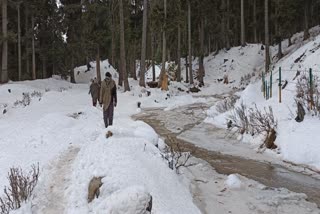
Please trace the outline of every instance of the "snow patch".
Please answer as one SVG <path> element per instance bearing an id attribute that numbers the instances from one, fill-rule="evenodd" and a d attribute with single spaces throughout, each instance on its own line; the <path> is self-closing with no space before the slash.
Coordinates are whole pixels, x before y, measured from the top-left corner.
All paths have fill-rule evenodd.
<path id="1" fill-rule="evenodd" d="M 231 189 L 240 189 L 242 187 L 242 183 L 239 177 L 235 174 L 232 174 L 228 176 L 226 181 L 225 182 L 228 188 L 229 187 Z"/>

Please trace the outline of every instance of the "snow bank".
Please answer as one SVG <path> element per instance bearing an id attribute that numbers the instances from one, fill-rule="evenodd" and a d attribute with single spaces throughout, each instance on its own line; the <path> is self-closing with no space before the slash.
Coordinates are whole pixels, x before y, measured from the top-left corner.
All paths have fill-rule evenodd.
<path id="1" fill-rule="evenodd" d="M 79 91 L 71 89 L 73 86 L 68 82 L 51 79 L 46 80 L 26 81 L 22 82 L 5 84 L 0 86 L 0 103 L 5 103 L 6 107 L 1 108 L 0 121 L 0 183 L 5 186 L 7 182 L 6 176 L 10 166 L 20 166 L 24 169 L 28 169 L 31 165 L 39 162 L 41 167 L 45 166 L 48 162 L 69 145 L 69 143 L 75 143 L 83 137 L 84 135 L 78 137 L 74 135 L 69 135 L 72 131 L 74 127 L 80 128 L 73 118 L 69 117 L 68 114 L 80 111 L 88 107 L 89 99 L 83 99 L 83 95 L 78 95 Z M 42 97 L 31 97 L 31 103 L 27 106 L 15 106 L 14 101 L 22 99 L 22 93 L 31 93 L 34 91 L 42 92 Z M 6 113 L 2 115 L 2 109 L 6 109 Z M 71 91 L 76 91 L 76 93 L 68 93 Z M 46 88 L 50 90 L 45 92 Z M 10 94 L 7 90 L 10 89 Z"/>
<path id="2" fill-rule="evenodd" d="M 132 186 L 132 187 L 125 188 L 127 189 L 117 191 L 113 193 L 104 201 L 99 205 L 98 206 L 97 210 L 102 211 L 106 210 L 105 211 L 105 213 L 121 213 L 125 214 L 138 213 L 145 213 L 146 211 L 146 207 L 148 204 L 151 196 L 150 195 L 143 187 L 139 186 Z"/>
<path id="3" fill-rule="evenodd" d="M 152 81 L 153 77 L 153 73 L 152 66 L 150 66 L 150 67 L 147 71 L 145 75 L 146 81 Z M 161 68 L 157 65 L 155 65 L 155 75 L 156 81 L 160 75 L 161 71 Z"/>
<path id="4" fill-rule="evenodd" d="M 97 78 L 96 69 L 96 61 L 89 62 L 92 67 L 88 72 L 87 70 L 87 66 L 85 65 L 74 68 L 74 74 L 76 83 L 89 83 L 92 78 L 93 80 L 96 76 Z M 108 60 L 102 60 L 104 61 L 100 61 L 100 66 L 101 78 L 104 79 L 105 75 L 106 72 L 110 72 L 113 78 L 118 78 L 118 74 L 116 70 L 110 64 Z"/>
<path id="5" fill-rule="evenodd" d="M 115 134 L 110 138 L 106 139 L 103 134 L 95 141 L 83 147 L 75 161 L 71 184 L 67 191 L 70 195 L 68 209 L 68 213 L 85 213 L 92 212 L 94 213 L 112 210 L 114 206 L 127 211 L 119 213 L 141 213 L 139 212 L 129 212 L 138 200 L 145 200 L 146 194 L 150 194 L 153 198 L 153 206 L 152 213 L 199 213 L 198 209 L 191 203 L 192 198 L 186 187 L 182 185 L 179 181 L 178 175 L 173 171 L 169 169 L 167 164 L 160 155 L 159 149 L 155 147 L 153 143 L 148 136 L 153 136 L 154 132 L 145 130 L 145 137 L 137 135 L 137 130 L 141 122 L 126 121 L 128 122 L 116 133 L 117 127 L 111 127 Z M 89 181 L 94 176 L 105 176 L 102 180 L 103 184 L 100 193 L 100 197 L 88 205 L 86 196 Z M 128 203 L 113 202 L 117 198 Z M 144 190 L 136 190 L 136 186 L 140 187 Z M 129 199 L 134 196 L 134 200 Z"/>
<path id="6" fill-rule="evenodd" d="M 257 80 L 256 82 L 249 85 L 244 91 L 240 93 L 241 97 L 235 105 L 239 106 L 241 102 L 245 103 L 249 108 L 256 104 L 258 108 L 262 110 L 267 107 L 271 106 L 276 119 L 278 120 L 277 138 L 275 143 L 278 147 L 278 151 L 284 160 L 298 164 L 306 165 L 316 170 L 320 170 L 320 155 L 319 157 L 320 148 L 319 144 L 320 138 L 316 134 L 320 127 L 320 121 L 318 117 L 313 117 L 309 114 L 302 123 L 298 123 L 294 120 L 296 112 L 295 95 L 296 97 L 296 84 L 298 78 L 294 79 L 297 72 L 304 73 L 308 76 L 309 67 L 313 69 L 313 75 L 318 76 L 320 71 L 319 69 L 320 65 L 319 61 L 320 51 L 320 36 L 313 37 L 307 42 L 303 42 L 301 38 L 302 34 L 297 34 L 295 37 L 296 43 L 294 47 L 290 47 L 284 51 L 287 55 L 273 66 L 272 75 L 273 73 L 273 85 L 272 89 L 273 97 L 268 100 L 265 100 L 261 91 L 261 80 Z M 226 118 L 230 111 L 222 114 L 215 113 L 215 105 L 208 112 L 208 117 L 205 121 L 226 128 Z M 287 86 L 282 91 L 282 103 L 279 103 L 278 98 L 279 91 L 278 82 L 279 70 L 280 66 L 282 70 L 282 80 L 288 82 Z M 245 136 L 242 140 L 244 142 L 249 142 L 258 146 L 261 144 L 261 139 L 254 138 Z M 312 32 L 319 32 L 319 27 L 312 29 Z M 270 80 L 270 75 L 266 75 L 266 79 Z M 273 48 L 275 54 L 275 48 Z"/>

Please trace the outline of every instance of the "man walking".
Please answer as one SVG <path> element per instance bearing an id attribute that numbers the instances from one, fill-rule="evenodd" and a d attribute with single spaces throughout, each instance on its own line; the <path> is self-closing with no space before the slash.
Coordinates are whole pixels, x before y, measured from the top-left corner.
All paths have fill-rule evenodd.
<path id="1" fill-rule="evenodd" d="M 104 105 L 103 106 L 103 116 L 106 129 L 108 126 L 113 124 L 113 117 L 114 107 L 116 107 L 117 103 L 117 90 L 115 81 L 112 79 L 111 74 L 107 71 L 105 79 L 103 80 L 101 84 L 100 99 L 100 106 Z"/>
<path id="2" fill-rule="evenodd" d="M 96 78 L 93 80 L 91 80 L 90 91 L 89 89 L 89 94 L 91 94 L 93 106 L 96 106 L 97 102 L 99 98 L 100 88 L 100 84 L 99 86 L 98 82 Z"/>

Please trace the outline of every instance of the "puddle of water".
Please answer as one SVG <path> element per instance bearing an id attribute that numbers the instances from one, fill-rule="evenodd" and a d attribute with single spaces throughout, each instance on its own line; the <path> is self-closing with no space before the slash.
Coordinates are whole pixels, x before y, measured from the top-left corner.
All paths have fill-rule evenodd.
<path id="1" fill-rule="evenodd" d="M 310 176 L 295 172 L 277 164 L 273 164 L 247 159 L 240 157 L 222 154 L 218 152 L 206 150 L 206 149 L 198 147 L 191 143 L 177 138 L 178 134 L 191 128 L 203 121 L 205 116 L 203 111 L 206 106 L 197 107 L 196 105 L 191 105 L 193 106 L 180 108 L 169 112 L 165 112 L 161 109 L 146 110 L 143 114 L 136 115 L 134 118 L 145 122 L 152 126 L 159 135 L 164 138 L 167 144 L 179 143 L 183 151 L 191 151 L 192 155 L 208 162 L 219 174 L 230 174 L 237 173 L 246 177 L 257 181 L 269 187 L 281 188 L 282 187 L 298 193 L 305 193 L 310 201 L 315 202 L 320 208 L 320 180 L 313 178 Z M 178 132 L 172 130 L 173 124 L 180 124 L 181 130 Z M 187 120 L 190 116 L 193 120 Z M 207 130 L 198 130 L 204 132 Z M 186 123 L 184 119 L 187 119 Z"/>

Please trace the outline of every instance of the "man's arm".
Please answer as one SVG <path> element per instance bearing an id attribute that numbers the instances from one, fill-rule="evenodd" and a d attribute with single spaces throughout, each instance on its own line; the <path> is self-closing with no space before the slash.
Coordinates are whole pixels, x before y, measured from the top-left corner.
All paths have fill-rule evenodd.
<path id="1" fill-rule="evenodd" d="M 114 86 L 112 90 L 112 95 L 114 103 L 114 106 L 118 105 L 117 104 L 117 87 L 115 83 Z"/>
<path id="2" fill-rule="evenodd" d="M 91 94 L 92 88 L 92 84 L 91 84 L 89 89 L 89 93 L 87 94 Z"/>
<path id="3" fill-rule="evenodd" d="M 99 100 L 101 105 L 103 102 L 104 92 L 104 88 L 103 84 L 101 84 L 100 95 L 100 99 Z"/>

